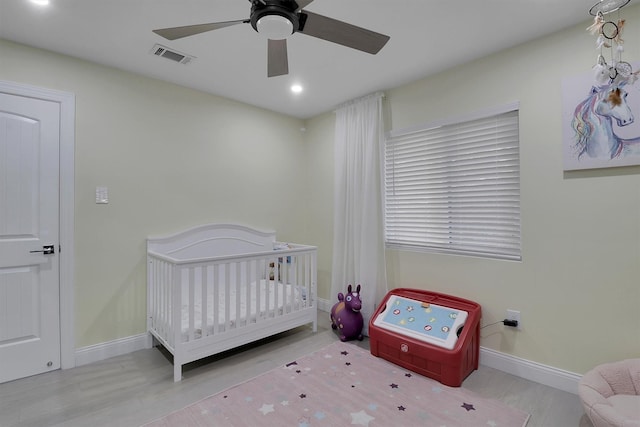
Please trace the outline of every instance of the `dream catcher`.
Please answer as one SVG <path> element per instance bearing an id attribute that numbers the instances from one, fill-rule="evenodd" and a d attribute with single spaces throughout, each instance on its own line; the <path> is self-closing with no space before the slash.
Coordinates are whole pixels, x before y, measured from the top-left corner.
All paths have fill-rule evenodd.
<path id="1" fill-rule="evenodd" d="M 615 80 L 637 78 L 633 71 L 631 64 L 622 60 L 624 49 L 623 29 L 624 31 L 625 20 L 620 17 L 619 11 L 631 1 L 629 0 L 601 0 L 588 11 L 594 18 L 594 23 L 586 29 L 592 34 L 597 36 L 596 43 L 596 48 L 599 52 L 594 69 L 594 76 L 596 81 L 600 84 L 606 84 Z M 617 19 L 609 19 L 608 14 L 618 11 Z M 609 57 L 608 63 L 605 55 Z"/>

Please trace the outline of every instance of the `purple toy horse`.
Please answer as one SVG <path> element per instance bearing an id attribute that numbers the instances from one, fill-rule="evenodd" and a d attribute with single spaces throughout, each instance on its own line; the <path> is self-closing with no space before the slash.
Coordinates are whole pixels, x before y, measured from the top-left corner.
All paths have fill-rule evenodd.
<path id="1" fill-rule="evenodd" d="M 338 298 L 339 302 L 332 307 L 331 311 L 332 329 L 340 329 L 340 340 L 344 341 L 356 338 L 361 341 L 363 337 L 361 332 L 364 324 L 362 315 L 360 311 L 362 307 L 362 303 L 359 295 L 361 287 L 358 283 L 355 293 L 352 290 L 352 285 L 349 283 L 346 297 L 343 293 L 338 293 Z"/>

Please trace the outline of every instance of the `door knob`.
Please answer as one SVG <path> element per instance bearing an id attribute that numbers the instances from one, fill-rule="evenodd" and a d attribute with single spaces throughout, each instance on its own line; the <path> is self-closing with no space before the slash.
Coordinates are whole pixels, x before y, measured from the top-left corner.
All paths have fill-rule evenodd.
<path id="1" fill-rule="evenodd" d="M 38 250 L 30 251 L 30 253 L 42 253 L 46 255 L 47 254 L 55 254 L 54 245 L 44 245 L 42 250 Z"/>

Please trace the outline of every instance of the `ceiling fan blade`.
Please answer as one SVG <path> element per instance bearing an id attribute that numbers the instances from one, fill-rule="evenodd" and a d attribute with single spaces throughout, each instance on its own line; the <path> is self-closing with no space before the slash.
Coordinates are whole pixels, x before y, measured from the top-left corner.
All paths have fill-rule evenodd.
<path id="1" fill-rule="evenodd" d="M 278 40 L 274 40 L 268 39 L 268 77 L 274 77 L 288 74 L 288 65 L 287 46 L 286 39 Z"/>
<path id="2" fill-rule="evenodd" d="M 242 23 L 248 23 L 250 20 L 234 20 L 236 21 L 231 21 L 212 23 L 199 24 L 186 26 L 167 28 L 153 30 L 153 32 L 169 40 L 174 40 L 210 31 Z"/>
<path id="3" fill-rule="evenodd" d="M 306 11 L 302 11 L 301 15 L 306 15 L 303 28 L 297 31 L 301 33 L 372 54 L 378 53 L 391 37 L 321 15 Z"/>
<path id="4" fill-rule="evenodd" d="M 296 10 L 294 12 L 296 13 L 303 9 L 310 4 L 313 0 L 295 0 L 295 1 L 298 6 Z"/>

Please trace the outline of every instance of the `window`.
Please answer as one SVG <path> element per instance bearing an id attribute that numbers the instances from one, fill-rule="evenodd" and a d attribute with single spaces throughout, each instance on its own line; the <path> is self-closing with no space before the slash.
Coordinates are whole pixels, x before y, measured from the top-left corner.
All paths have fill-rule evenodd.
<path id="1" fill-rule="evenodd" d="M 435 124 L 389 133 L 385 143 L 385 235 L 387 247 L 422 250 L 517 260 L 521 260 L 520 231 L 519 138 L 518 105 L 509 106 L 462 121 Z"/>

